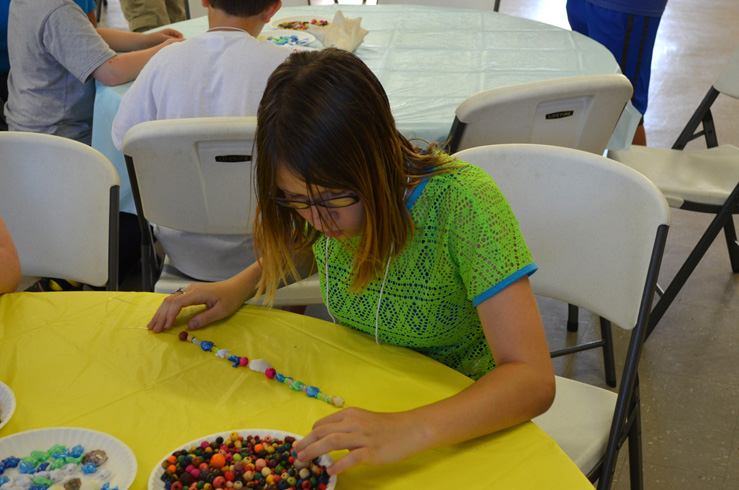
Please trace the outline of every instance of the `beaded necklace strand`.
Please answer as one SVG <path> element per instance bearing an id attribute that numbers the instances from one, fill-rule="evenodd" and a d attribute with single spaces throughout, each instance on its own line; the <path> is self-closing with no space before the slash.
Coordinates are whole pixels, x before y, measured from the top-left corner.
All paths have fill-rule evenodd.
<path id="1" fill-rule="evenodd" d="M 204 352 L 213 352 L 215 356 L 226 360 L 233 363 L 232 367 L 236 368 L 240 366 L 244 367 L 248 366 L 251 370 L 264 373 L 267 378 L 272 379 L 288 386 L 291 390 L 298 391 L 303 391 L 308 397 L 317 399 L 338 407 L 342 407 L 345 400 L 341 397 L 327 395 L 321 392 L 320 389 L 314 386 L 306 386 L 302 381 L 295 381 L 292 377 L 286 376 L 276 371 L 268 361 L 261 359 L 255 359 L 250 362 L 248 358 L 243 356 L 232 355 L 228 350 L 216 347 L 213 342 L 198 339 L 184 330 L 179 333 L 179 340 L 190 342 L 200 347 Z"/>

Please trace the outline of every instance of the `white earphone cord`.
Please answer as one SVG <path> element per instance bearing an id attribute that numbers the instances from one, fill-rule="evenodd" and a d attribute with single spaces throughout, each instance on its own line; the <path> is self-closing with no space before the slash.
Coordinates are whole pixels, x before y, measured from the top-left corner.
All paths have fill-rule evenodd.
<path id="1" fill-rule="evenodd" d="M 379 338 L 379 314 L 383 295 L 390 264 L 392 257 L 392 249 L 391 254 L 387 261 L 384 273 L 378 300 L 376 312 L 375 329 L 375 339 L 378 346 L 381 342 Z M 337 323 L 333 315 L 331 314 L 329 296 L 329 286 L 330 286 L 328 270 L 328 255 L 330 238 L 326 236 L 325 257 L 325 272 L 326 294 L 326 298 L 325 300 L 327 311 L 333 323 Z M 405 202 L 407 196 L 408 188 L 404 189 L 403 201 Z M 408 177 L 406 181 L 410 182 L 410 177 Z"/>

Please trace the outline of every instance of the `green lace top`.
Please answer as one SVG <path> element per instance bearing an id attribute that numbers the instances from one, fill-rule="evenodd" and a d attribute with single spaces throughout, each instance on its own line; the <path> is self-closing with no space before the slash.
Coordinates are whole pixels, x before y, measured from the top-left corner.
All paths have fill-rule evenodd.
<path id="1" fill-rule="evenodd" d="M 374 335 L 377 315 L 377 334 L 380 340 L 414 349 L 474 379 L 478 378 L 495 367 L 495 362 L 485 339 L 476 306 L 521 277 L 532 274 L 537 268 L 527 247 L 508 203 L 493 179 L 483 169 L 464 163 L 461 168 L 449 173 L 437 175 L 421 183 L 409 197 L 407 205 L 416 226 L 414 237 L 399 255 L 390 262 L 381 298 L 382 276 L 359 294 L 350 292 L 352 253 L 335 240 L 330 240 L 326 252 L 326 237 L 322 237 L 314 245 L 323 296 L 331 314 L 339 323 Z M 328 257 L 328 280 L 326 276 L 326 257 Z"/>

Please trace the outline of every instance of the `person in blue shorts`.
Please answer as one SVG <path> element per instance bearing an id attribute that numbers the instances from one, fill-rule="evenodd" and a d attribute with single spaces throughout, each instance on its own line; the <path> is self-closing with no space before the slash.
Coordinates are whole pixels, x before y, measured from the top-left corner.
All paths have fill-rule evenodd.
<path id="1" fill-rule="evenodd" d="M 568 0 L 566 6 L 569 22 L 572 30 L 583 34 L 601 43 L 613 54 L 620 66 L 622 73 L 628 77 L 634 88 L 632 104 L 643 116 L 647 111 L 652 55 L 659 24 L 668 0 Z M 634 137 L 633 144 L 646 145 L 646 135 L 642 118 Z"/>

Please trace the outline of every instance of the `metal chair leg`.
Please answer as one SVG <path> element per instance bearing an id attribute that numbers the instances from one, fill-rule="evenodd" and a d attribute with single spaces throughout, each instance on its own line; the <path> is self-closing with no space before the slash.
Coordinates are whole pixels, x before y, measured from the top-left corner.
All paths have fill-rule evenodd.
<path id="1" fill-rule="evenodd" d="M 731 266 L 734 273 L 739 273 L 739 241 L 737 241 L 737 237 L 733 219 L 729 219 L 724 227 L 725 236 L 727 244 Z"/>
<path id="2" fill-rule="evenodd" d="M 601 337 L 604 341 L 603 350 L 604 367 L 606 384 L 611 387 L 616 387 L 617 383 L 612 334 L 611 322 L 608 320 L 601 317 L 600 319 Z"/>
<path id="3" fill-rule="evenodd" d="M 568 304 L 568 309 L 567 332 L 574 332 L 578 331 L 578 326 L 579 308 L 574 305 Z"/>
<path id="4" fill-rule="evenodd" d="M 639 393 L 637 385 L 634 395 L 636 405 L 632 414 L 632 419 L 628 437 L 629 472 L 630 476 L 630 486 L 631 490 L 643 490 L 644 486 L 643 477 L 643 456 L 641 434 L 641 419 L 639 401 Z"/>

